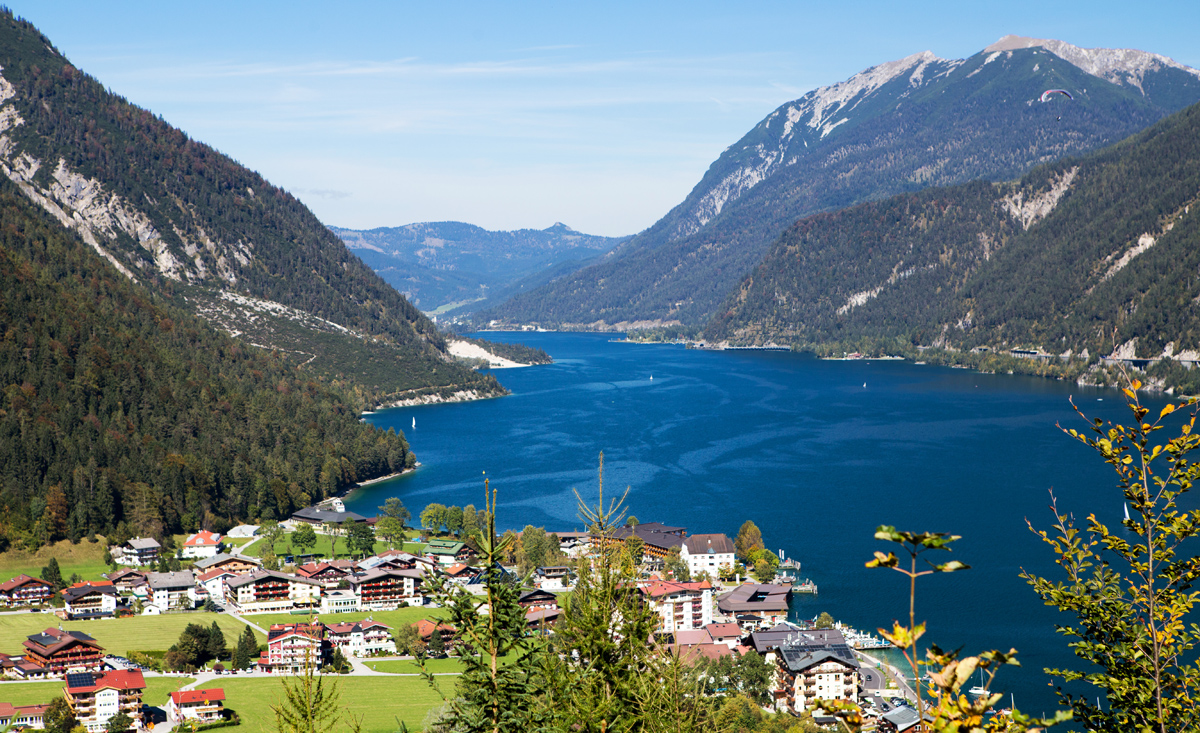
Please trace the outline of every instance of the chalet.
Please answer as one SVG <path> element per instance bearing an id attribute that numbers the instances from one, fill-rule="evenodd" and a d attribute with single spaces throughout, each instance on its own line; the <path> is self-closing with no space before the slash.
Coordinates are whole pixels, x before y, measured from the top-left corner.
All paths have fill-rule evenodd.
<path id="1" fill-rule="evenodd" d="M 735 565 L 735 544 L 724 534 L 699 534 L 686 537 L 680 549 L 680 558 L 687 564 L 691 578 L 699 578 L 702 573 L 712 579 L 720 576 L 723 568 L 732 569 Z"/>
<path id="2" fill-rule="evenodd" d="M 227 602 L 243 613 L 288 611 L 298 608 L 306 608 L 319 605 L 322 587 L 319 582 L 275 571 L 260 570 L 225 582 Z"/>
<path id="3" fill-rule="evenodd" d="M 66 676 L 65 698 L 79 724 L 90 733 L 100 733 L 106 730 L 110 719 L 122 712 L 133 721 L 133 728 L 142 729 L 142 695 L 146 685 L 141 671 L 133 668 L 103 672 L 89 672 L 71 673 Z"/>
<path id="4" fill-rule="evenodd" d="M 456 634 L 455 628 L 445 623 L 439 624 L 435 623 L 426 619 L 422 619 L 414 624 L 416 628 L 418 635 L 423 642 L 427 644 L 430 642 L 435 629 L 440 633 L 447 647 L 451 646 Z"/>
<path id="5" fill-rule="evenodd" d="M 536 569 L 536 581 L 539 587 L 543 590 L 549 591 L 560 590 L 566 590 L 570 588 L 572 584 L 571 572 L 569 566 L 547 566 Z"/>
<path id="6" fill-rule="evenodd" d="M 204 529 L 187 537 L 182 550 L 182 557 L 196 559 L 213 557 L 220 553 L 223 546 L 222 535 Z"/>
<path id="7" fill-rule="evenodd" d="M 475 557 L 476 553 L 464 543 L 447 539 L 432 539 L 426 545 L 424 549 L 425 554 L 441 565 L 452 565 L 456 563 L 468 563 Z"/>
<path id="8" fill-rule="evenodd" d="M 350 577 L 355 568 L 354 562 L 347 560 L 336 560 L 316 563 L 306 563 L 297 567 L 295 572 L 298 576 L 319 582 L 326 588 L 336 588 Z"/>
<path id="9" fill-rule="evenodd" d="M 563 611 L 558 607 L 530 607 L 526 610 L 525 617 L 527 626 L 533 631 L 548 629 L 552 628 L 561 616 Z"/>
<path id="10" fill-rule="evenodd" d="M 333 647 L 342 650 L 344 656 L 362 657 L 379 653 L 396 654 L 396 647 L 391 634 L 391 627 L 379 622 L 369 620 L 327 625 L 328 639 Z"/>
<path id="11" fill-rule="evenodd" d="M 536 609 L 557 608 L 559 607 L 557 596 L 553 593 L 540 589 L 521 591 L 518 600 L 518 604 L 527 610 L 532 608 Z"/>
<path id="12" fill-rule="evenodd" d="M 258 662 L 259 670 L 270 673 L 301 673 L 307 665 L 318 669 L 328 662 L 331 652 L 331 646 L 326 636 L 327 628 L 320 621 L 311 623 L 272 624 L 268 631 L 268 650 L 260 655 Z"/>
<path id="13" fill-rule="evenodd" d="M 621 527 L 614 530 L 609 541 L 623 542 L 627 539 L 637 538 L 643 541 L 643 554 L 653 558 L 660 559 L 665 558 L 672 548 L 681 548 L 686 535 L 686 528 L 670 526 L 655 522 L 631 526 Z"/>
<path id="14" fill-rule="evenodd" d="M 222 553 L 209 558 L 205 558 L 194 563 L 193 567 L 196 571 L 201 572 L 216 569 L 223 569 L 237 575 L 242 575 L 251 573 L 261 568 L 261 561 L 255 558 L 239 555 L 231 555 Z"/>
<path id="15" fill-rule="evenodd" d="M 48 628 L 44 632 L 28 636 L 23 644 L 25 648 L 24 658 L 29 662 L 48 671 L 50 675 L 59 676 L 68 672 L 99 669 L 103 663 L 104 650 L 91 636 L 79 631 L 66 631 L 56 628 Z"/>
<path id="16" fill-rule="evenodd" d="M 776 624 L 786 622 L 789 604 L 792 596 L 792 586 L 788 584 L 757 584 L 747 583 L 739 586 L 729 593 L 717 599 L 717 607 L 722 614 L 736 618 L 743 629 L 767 628 Z"/>
<path id="17" fill-rule="evenodd" d="M 146 572 L 132 568 L 124 568 L 102 576 L 114 584 L 120 594 L 130 594 L 135 587 L 146 584 Z"/>
<path id="18" fill-rule="evenodd" d="M 147 572 L 147 582 L 150 593 L 148 602 L 156 607 L 162 612 L 178 609 L 189 609 L 193 607 L 196 599 L 194 591 L 196 584 L 195 576 L 192 570 L 162 573 L 156 572 Z"/>
<path id="19" fill-rule="evenodd" d="M 6 702 L 0 702 L 0 729 L 17 729 L 22 728 L 45 729 L 44 715 L 49 706 L 48 704 L 16 706 Z"/>
<path id="20" fill-rule="evenodd" d="M 687 662 L 695 662 L 702 658 L 714 660 L 733 655 L 733 651 L 728 645 L 715 643 L 706 628 L 676 631 L 674 635 L 674 643 L 672 650 Z"/>
<path id="21" fill-rule="evenodd" d="M 418 606 L 424 603 L 422 592 L 424 571 L 416 569 L 408 570 L 394 570 L 377 568 L 349 579 L 350 590 L 358 596 L 361 609 L 388 610 L 404 606 Z"/>
<path id="22" fill-rule="evenodd" d="M 154 538 L 142 538 L 138 537 L 129 540 L 111 553 L 115 561 L 121 564 L 140 566 L 150 565 L 157 562 L 161 551 L 161 546 Z"/>
<path id="23" fill-rule="evenodd" d="M 31 662 L 21 655 L 5 655 L 0 657 L 0 675 L 6 678 L 27 681 L 45 680 L 51 677 L 49 670 L 37 664 Z"/>
<path id="24" fill-rule="evenodd" d="M 61 592 L 64 603 L 64 609 L 67 620 L 93 619 L 114 617 L 118 604 L 119 594 L 115 586 L 110 581 L 98 582 L 87 581 L 74 584 Z"/>
<path id="25" fill-rule="evenodd" d="M 712 605 L 712 586 L 708 581 L 683 583 L 670 581 L 654 580 L 638 589 L 660 617 L 659 631 L 674 632 L 686 629 L 699 629 L 713 622 Z"/>
<path id="26" fill-rule="evenodd" d="M 446 568 L 443 573 L 448 580 L 457 584 L 464 584 L 470 580 L 475 574 L 476 570 L 465 564 L 461 563 L 457 563 Z"/>
<path id="27" fill-rule="evenodd" d="M 202 572 L 196 576 L 196 584 L 204 589 L 210 598 L 220 601 L 226 597 L 226 582 L 242 577 L 219 567 Z"/>
<path id="28" fill-rule="evenodd" d="M 813 710 L 813 701 L 817 699 L 843 700 L 857 704 L 859 699 L 860 679 L 858 659 L 842 637 L 841 643 L 829 643 L 827 638 L 817 639 L 800 634 L 778 648 L 776 659 L 778 667 L 775 682 L 771 691 L 777 710 L 799 715 Z"/>
<path id="29" fill-rule="evenodd" d="M 185 720 L 193 720 L 201 724 L 217 722 L 223 718 L 223 703 L 226 697 L 222 688 L 182 690 L 170 693 L 166 708 L 167 721 L 174 723 L 179 723 Z"/>
<path id="30" fill-rule="evenodd" d="M 49 601 L 54 596 L 54 588 L 52 584 L 41 579 L 22 574 L 0 585 L 0 599 L 8 606 L 39 605 Z"/>

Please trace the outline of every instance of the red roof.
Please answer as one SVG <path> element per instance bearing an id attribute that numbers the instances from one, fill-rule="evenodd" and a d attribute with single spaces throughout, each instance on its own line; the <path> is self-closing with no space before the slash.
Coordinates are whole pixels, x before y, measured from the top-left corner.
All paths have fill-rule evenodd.
<path id="1" fill-rule="evenodd" d="M 222 688 L 214 688 L 212 689 L 203 689 L 178 691 L 170 693 L 170 698 L 177 706 L 187 704 L 206 703 L 225 700 L 225 694 Z"/>
<path id="2" fill-rule="evenodd" d="M 69 686 L 73 675 L 68 675 L 68 684 L 67 691 L 72 694 L 93 692 L 104 689 L 116 689 L 120 690 L 137 689 L 144 689 L 146 685 L 141 670 L 129 669 L 107 671 L 102 673 L 91 673 L 86 676 L 94 682 L 90 685 L 85 684 L 75 687 Z"/>
<path id="3" fill-rule="evenodd" d="M 642 589 L 644 593 L 655 598 L 676 593 L 711 589 L 711 585 L 708 581 L 683 583 L 679 582 L 661 581 L 656 581 L 649 584 Z"/>
<path id="4" fill-rule="evenodd" d="M 188 537 L 184 543 L 185 547 L 215 547 L 220 543 L 221 535 L 217 533 L 204 530 L 202 530 Z"/>
<path id="5" fill-rule="evenodd" d="M 199 582 L 203 583 L 218 577 L 227 575 L 232 577 L 236 577 L 236 574 L 230 571 L 219 568 L 215 568 L 200 574 L 197 578 Z"/>
<path id="6" fill-rule="evenodd" d="M 32 577 L 26 574 L 22 574 L 0 585 L 0 592 L 7 592 L 21 587 L 30 583 L 41 584 L 51 588 L 51 584 L 44 580 Z"/>

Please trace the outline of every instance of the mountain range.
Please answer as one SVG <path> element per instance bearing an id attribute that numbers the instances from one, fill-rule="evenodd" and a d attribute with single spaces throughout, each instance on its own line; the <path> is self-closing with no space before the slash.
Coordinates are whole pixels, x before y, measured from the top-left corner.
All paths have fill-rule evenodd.
<path id="1" fill-rule="evenodd" d="M 1036 358 L 1112 356 L 1129 360 L 1169 358 L 1190 365 L 1200 360 L 1200 105 L 1196 104 L 1107 149 L 1037 167 L 1018 181 L 998 184 L 980 181 L 952 187 L 937 187 L 805 218 L 791 227 L 731 295 L 704 332 L 707 339 L 739 343 L 783 343 L 906 350 L 923 345 L 963 351 L 1019 350 Z"/>
<path id="2" fill-rule="evenodd" d="M 495 380 L 458 365 L 446 352 L 446 343 L 434 324 L 353 254 L 296 198 L 225 156 L 111 92 L 72 65 L 35 27 L 6 13 L 0 19 L 0 170 L 21 192 L 72 231 L 130 280 L 176 300 L 186 309 L 247 342 L 286 354 L 311 373 L 350 380 L 376 395 L 408 397 L 433 392 L 484 395 L 504 393 Z"/>
<path id="3" fill-rule="evenodd" d="M 1111 145 L 1200 99 L 1200 73 L 1160 55 L 1133 50 L 1083 49 L 1063 42 L 1009 36 L 967 59 L 945 60 L 927 51 L 868 69 L 843 82 L 815 90 L 773 111 L 718 158 L 683 202 L 600 261 L 480 314 L 480 319 L 571 328 L 626 328 L 634 323 L 703 326 L 785 229 L 803 217 L 897 194 L 981 179 L 999 181 L 1015 179 L 1037 165 Z M 1041 96 L 1048 89 L 1067 89 L 1068 95 Z"/>
<path id="4" fill-rule="evenodd" d="M 450 315 L 472 311 L 498 304 L 515 294 L 549 282 L 561 271 L 571 272 L 591 263 L 626 239 L 583 234 L 559 222 L 544 230 L 489 231 L 477 226 L 458 222 L 412 223 L 401 227 L 360 230 L 330 227 L 361 260 L 376 271 L 387 282 L 425 312 Z"/>

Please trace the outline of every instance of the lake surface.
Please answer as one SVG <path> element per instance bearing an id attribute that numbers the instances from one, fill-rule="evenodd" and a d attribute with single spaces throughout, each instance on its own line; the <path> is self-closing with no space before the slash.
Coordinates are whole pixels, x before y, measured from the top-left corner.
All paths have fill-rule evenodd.
<path id="1" fill-rule="evenodd" d="M 890 549 L 872 538 L 877 525 L 962 535 L 952 554 L 940 553 L 936 560 L 959 559 L 973 569 L 918 580 L 917 615 L 930 624 L 927 638 L 946 648 L 965 646 L 964 653 L 1016 647 L 1025 666 L 1000 673 L 1000 687 L 1015 694 L 1018 708 L 1033 713 L 1052 710 L 1056 701 L 1041 668 L 1071 664 L 1073 659 L 1052 625 L 1073 620 L 1043 606 L 1018 575 L 1022 568 L 1058 578 L 1048 547 L 1031 534 L 1025 520 L 1049 529 L 1049 489 L 1063 509 L 1117 523 L 1124 507 L 1112 472 L 1094 453 L 1065 436 L 1055 425 L 1086 428 L 1067 400 L 1070 395 L 1091 416 L 1125 420 L 1129 415 L 1117 391 L 1022 376 L 995 375 L 895 361 L 824 361 L 791 353 L 697 351 L 677 346 L 616 343 L 599 334 L 489 333 L 486 338 L 543 347 L 555 364 L 496 372 L 512 395 L 501 399 L 388 410 L 367 416 L 373 424 L 404 431 L 422 466 L 411 474 L 357 491 L 347 499 L 348 509 L 372 515 L 388 496 L 399 496 L 415 516 L 429 503 L 483 506 L 483 474 L 499 492 L 498 528 L 544 527 L 548 530 L 582 529 L 572 488 L 594 503 L 598 491 L 597 460 L 605 452 L 605 498 L 629 489 L 627 508 L 640 520 L 686 527 L 689 534 L 724 532 L 732 538 L 746 518 L 758 524 L 769 548 L 803 563 L 802 575 L 818 583 L 819 596 L 796 595 L 792 615 L 809 619 L 823 610 L 860 629 L 873 630 L 907 614 L 907 583 L 897 572 L 863 568 L 873 551 Z"/>

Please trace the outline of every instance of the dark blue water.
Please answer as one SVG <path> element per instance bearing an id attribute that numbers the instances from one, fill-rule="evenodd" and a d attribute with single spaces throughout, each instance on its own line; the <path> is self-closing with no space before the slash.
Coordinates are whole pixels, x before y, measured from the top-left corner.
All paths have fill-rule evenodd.
<path id="1" fill-rule="evenodd" d="M 640 520 L 685 526 L 690 533 L 724 532 L 732 537 L 747 518 L 759 525 L 769 548 L 800 560 L 821 591 L 818 596 L 797 595 L 793 614 L 810 618 L 822 610 L 862 629 L 873 630 L 907 614 L 907 583 L 897 572 L 863 568 L 875 549 L 888 549 L 872 538 L 878 524 L 963 535 L 951 556 L 972 566 L 968 571 L 919 580 L 917 616 L 929 622 L 928 638 L 949 649 L 964 645 L 966 653 L 1018 647 L 1024 668 L 1002 673 L 998 680 L 1026 712 L 1050 711 L 1055 703 L 1043 666 L 1071 664 L 1072 658 L 1052 625 L 1071 620 L 1042 605 L 1018 576 L 1022 567 L 1053 576 L 1053 557 L 1026 526 L 1026 519 L 1049 529 L 1049 489 L 1064 509 L 1116 523 L 1124 506 L 1110 468 L 1054 426 L 1085 427 L 1067 402 L 1070 395 L 1091 415 L 1121 420 L 1128 415 L 1116 392 L 1032 377 L 993 375 L 902 362 L 824 361 L 787 353 L 704 352 L 675 346 L 611 343 L 605 334 L 486 334 L 539 347 L 553 355 L 555 364 L 497 372 L 513 396 L 480 402 L 396 409 L 368 416 L 375 425 L 403 429 L 422 465 L 415 473 L 356 492 L 347 501 L 349 509 L 373 514 L 388 496 L 399 496 L 415 516 L 428 502 L 482 506 L 484 472 L 499 491 L 498 527 L 519 529 L 527 524 L 560 530 L 581 529 L 572 488 L 594 502 L 597 492 L 597 457 L 605 451 L 605 497 L 629 487 L 628 508 Z"/>

